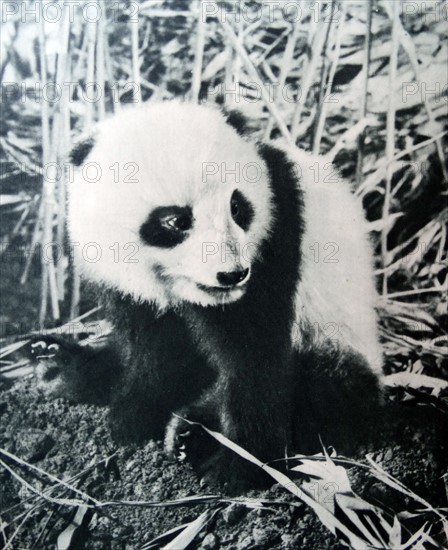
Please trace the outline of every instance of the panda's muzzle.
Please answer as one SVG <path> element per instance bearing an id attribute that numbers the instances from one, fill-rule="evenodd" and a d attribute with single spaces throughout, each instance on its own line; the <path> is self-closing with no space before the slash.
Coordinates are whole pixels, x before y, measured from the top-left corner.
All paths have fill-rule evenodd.
<path id="1" fill-rule="evenodd" d="M 217 280 L 220 286 L 208 286 L 197 283 L 198 288 L 211 294 L 225 294 L 237 289 L 244 290 L 245 285 L 244 282 L 247 278 L 250 270 L 249 268 L 242 270 L 238 270 L 230 272 L 217 272 Z"/>
<path id="2" fill-rule="evenodd" d="M 232 287 L 237 285 L 243 282 L 247 277 L 249 273 L 248 267 L 247 269 L 228 272 L 217 272 L 217 279 L 219 284 L 225 287 Z"/>

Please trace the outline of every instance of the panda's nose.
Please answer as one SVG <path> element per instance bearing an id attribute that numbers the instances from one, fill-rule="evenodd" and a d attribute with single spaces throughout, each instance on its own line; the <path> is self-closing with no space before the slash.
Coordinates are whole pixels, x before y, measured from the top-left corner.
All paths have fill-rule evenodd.
<path id="1" fill-rule="evenodd" d="M 234 286 L 240 283 L 246 279 L 249 273 L 249 269 L 248 269 L 234 271 L 230 272 L 217 272 L 217 279 L 220 285 L 227 286 Z"/>

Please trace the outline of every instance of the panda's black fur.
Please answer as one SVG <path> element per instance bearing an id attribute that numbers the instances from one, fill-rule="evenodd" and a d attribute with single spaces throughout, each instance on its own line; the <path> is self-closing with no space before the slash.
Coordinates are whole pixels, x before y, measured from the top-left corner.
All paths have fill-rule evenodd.
<path id="1" fill-rule="evenodd" d="M 90 378 L 112 361 L 118 366 L 112 370 L 116 376 L 109 383 L 111 430 L 119 441 L 142 442 L 149 438 L 163 438 L 168 425 L 167 444 L 170 451 L 175 450 L 177 438 L 187 427 L 171 414 L 178 413 L 220 432 L 265 462 L 295 451 L 306 453 L 319 451 L 322 443 L 335 446 L 340 451 L 349 451 L 362 443 L 378 410 L 381 392 L 378 377 L 361 354 L 349 346 L 343 348 L 326 342 L 308 345 L 305 333 L 302 346 L 291 346 L 291 333 L 295 320 L 295 296 L 302 277 L 302 237 L 307 225 L 303 195 L 297 183 L 297 174 L 294 164 L 283 149 L 273 144 L 259 144 L 256 151 L 267 167 L 271 191 L 271 218 L 268 234 L 261 242 L 251 267 L 250 279 L 244 294 L 233 302 L 215 306 L 184 302 L 162 308 L 156 303 L 140 299 L 106 282 L 92 280 L 107 317 L 115 326 L 110 348 L 94 355 L 91 368 L 80 369 L 75 359 L 64 375 L 71 387 L 70 394 L 86 400 L 83 386 L 92 388 Z M 202 435 L 199 446 L 190 440 L 192 460 L 200 456 L 199 467 L 210 470 L 220 480 L 251 477 L 242 462 Z M 83 165 L 96 143 L 90 138 L 75 148 L 72 159 L 77 166 Z M 83 350 L 82 362 L 88 362 Z"/>

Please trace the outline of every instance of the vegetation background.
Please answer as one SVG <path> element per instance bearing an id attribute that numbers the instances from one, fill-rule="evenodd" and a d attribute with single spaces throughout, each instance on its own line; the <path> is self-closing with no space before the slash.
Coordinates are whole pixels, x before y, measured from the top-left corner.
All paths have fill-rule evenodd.
<path id="1" fill-rule="evenodd" d="M 224 105 L 242 112 L 255 139 L 286 137 L 302 148 L 326 155 L 351 182 L 368 215 L 375 252 L 381 324 L 389 386 L 396 398 L 447 411 L 447 228 L 447 112 L 448 90 L 446 25 L 448 20 L 448 6 L 445 0 L 348 0 L 242 1 L 158 0 L 114 1 L 13 0 L 3 2 L 0 70 L 2 101 L 0 144 L 0 239 L 0 316 L 2 343 L 0 373 L 5 381 L 28 375 L 31 361 L 21 354 L 36 330 L 90 333 L 93 326 L 79 322 L 93 307 L 82 290 L 70 253 L 65 226 L 66 187 L 71 174 L 66 155 L 75 136 L 92 128 L 96 121 L 133 103 L 176 98 Z M 102 317 L 95 310 L 88 320 Z"/>

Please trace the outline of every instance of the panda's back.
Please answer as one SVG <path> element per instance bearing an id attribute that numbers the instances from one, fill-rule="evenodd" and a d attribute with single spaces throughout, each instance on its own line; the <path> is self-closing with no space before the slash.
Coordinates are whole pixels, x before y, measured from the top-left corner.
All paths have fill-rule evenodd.
<path id="1" fill-rule="evenodd" d="M 308 335 L 309 343 L 314 346 L 330 341 L 342 349 L 349 347 L 363 355 L 375 372 L 381 372 L 382 363 L 377 334 L 376 303 L 376 292 L 373 273 L 372 256 L 365 217 L 359 200 L 352 193 L 348 182 L 342 179 L 327 158 L 311 155 L 297 149 L 288 151 L 290 156 L 299 168 L 298 186 L 304 197 L 304 234 L 302 238 L 302 256 L 301 279 L 297 289 L 295 307 L 296 311 L 292 337 L 295 348 L 304 343 L 304 335 Z"/>

